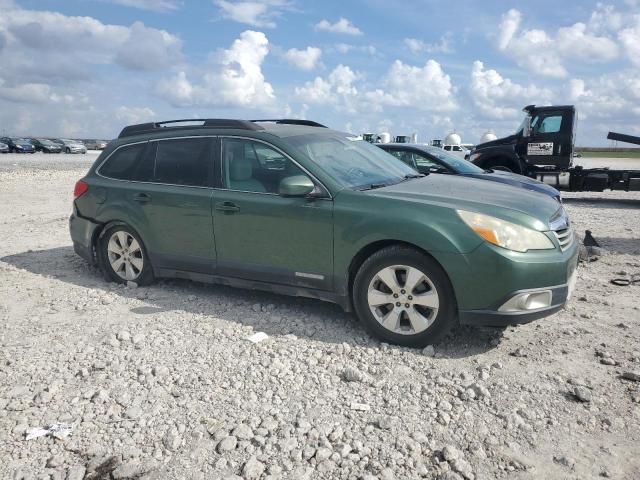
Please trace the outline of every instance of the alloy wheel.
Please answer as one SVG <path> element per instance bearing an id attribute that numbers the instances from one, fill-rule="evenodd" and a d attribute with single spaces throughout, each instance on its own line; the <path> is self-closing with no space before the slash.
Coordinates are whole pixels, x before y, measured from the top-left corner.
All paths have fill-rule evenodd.
<path id="1" fill-rule="evenodd" d="M 108 260 L 113 271 L 121 278 L 128 281 L 132 281 L 138 278 L 142 271 L 144 263 L 144 258 L 141 246 L 134 236 L 125 231 L 119 230 L 112 234 L 107 245 L 107 250 Z"/>
<path id="2" fill-rule="evenodd" d="M 374 275 L 369 285 L 367 293 L 367 300 L 371 312 L 378 322 L 386 329 L 397 334 L 412 335 L 422 332 L 431 326 L 437 315 L 440 305 L 439 296 L 434 284 L 427 275 L 417 268 L 404 265 L 392 265 L 384 268 Z"/>

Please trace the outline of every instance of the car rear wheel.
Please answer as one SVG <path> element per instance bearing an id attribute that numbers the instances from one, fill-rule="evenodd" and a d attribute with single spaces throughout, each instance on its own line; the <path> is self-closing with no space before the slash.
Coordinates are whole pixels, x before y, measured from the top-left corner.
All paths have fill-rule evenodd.
<path id="1" fill-rule="evenodd" d="M 426 255 L 414 249 L 402 246 L 394 246 L 380 250 L 367 259 L 360 268 L 356 276 L 353 287 L 353 303 L 357 316 L 373 334 L 385 342 L 411 347 L 422 347 L 437 342 L 456 323 L 457 309 L 454 293 L 447 275 L 437 262 Z"/>
<path id="2" fill-rule="evenodd" d="M 154 281 L 152 269 L 142 241 L 138 235 L 131 229 L 125 226 L 116 226 L 109 229 L 100 239 L 100 250 L 101 264 L 106 274 L 110 280 L 120 283 L 133 282 L 139 285 L 146 285 Z"/>
<path id="3" fill-rule="evenodd" d="M 66 148 L 65 151 L 65 153 L 70 154 L 71 152 L 70 148 Z"/>

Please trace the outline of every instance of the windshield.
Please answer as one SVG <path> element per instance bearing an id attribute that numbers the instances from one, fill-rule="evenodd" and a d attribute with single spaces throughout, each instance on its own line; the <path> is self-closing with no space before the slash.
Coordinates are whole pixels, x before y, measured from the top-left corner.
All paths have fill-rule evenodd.
<path id="1" fill-rule="evenodd" d="M 28 139 L 24 138 L 17 138 L 13 140 L 15 142 L 13 143 L 22 144 L 29 144 L 32 142 Z"/>
<path id="2" fill-rule="evenodd" d="M 404 180 L 406 176 L 416 176 L 416 171 L 381 149 L 359 138 L 345 134 L 335 133 L 331 134 L 316 134 L 302 135 L 288 138 L 289 143 L 304 153 L 330 176 L 348 188 L 364 188 L 374 185 L 389 185 Z"/>
<path id="3" fill-rule="evenodd" d="M 37 139 L 38 142 L 43 145 L 54 145 L 52 141 L 45 139 Z"/>
<path id="4" fill-rule="evenodd" d="M 433 147 L 423 147 L 426 152 L 440 160 L 443 163 L 452 169 L 457 173 L 462 174 L 473 174 L 482 173 L 485 171 L 469 161 L 462 159 L 439 148 Z"/>

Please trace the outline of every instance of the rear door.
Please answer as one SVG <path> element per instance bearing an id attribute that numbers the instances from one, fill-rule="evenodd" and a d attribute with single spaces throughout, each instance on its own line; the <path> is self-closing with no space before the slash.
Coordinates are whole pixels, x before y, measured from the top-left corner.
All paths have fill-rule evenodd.
<path id="1" fill-rule="evenodd" d="M 308 174 L 280 150 L 263 142 L 244 138 L 228 137 L 221 140 L 219 188 L 214 191 L 213 208 L 218 270 L 221 275 L 261 281 L 328 290 L 332 287 L 333 263 L 333 203 L 329 195 L 324 198 L 283 197 L 278 194 L 279 183 L 284 177 Z"/>
<path id="2" fill-rule="evenodd" d="M 100 175 L 123 181 L 111 182 L 108 189 L 109 201 L 105 203 L 111 208 L 121 210 L 111 213 L 115 218 L 127 221 L 140 233 L 154 268 L 212 274 L 215 268 L 215 249 L 211 208 L 213 164 L 212 149 L 215 139 L 210 137 L 192 137 L 157 140 L 119 148 L 98 171 Z"/>

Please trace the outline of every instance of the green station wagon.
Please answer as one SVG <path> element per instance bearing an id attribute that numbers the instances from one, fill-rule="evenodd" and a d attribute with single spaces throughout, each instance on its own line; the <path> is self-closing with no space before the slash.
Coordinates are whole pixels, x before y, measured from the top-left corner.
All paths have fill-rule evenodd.
<path id="1" fill-rule="evenodd" d="M 524 323 L 547 316 L 563 308 L 572 290 L 578 246 L 563 207 L 548 196 L 507 185 L 456 176 L 422 175 L 381 149 L 356 137 L 304 120 L 274 120 L 252 121 L 212 119 L 199 121 L 150 123 L 125 127 L 117 140 L 110 142 L 83 179 L 77 182 L 70 229 L 75 251 L 91 263 L 99 265 L 111 280 L 145 285 L 157 278 L 182 278 L 332 301 L 355 313 L 362 323 L 381 340 L 407 346 L 423 346 L 434 342 L 457 322 L 478 325 L 502 325 Z"/>

